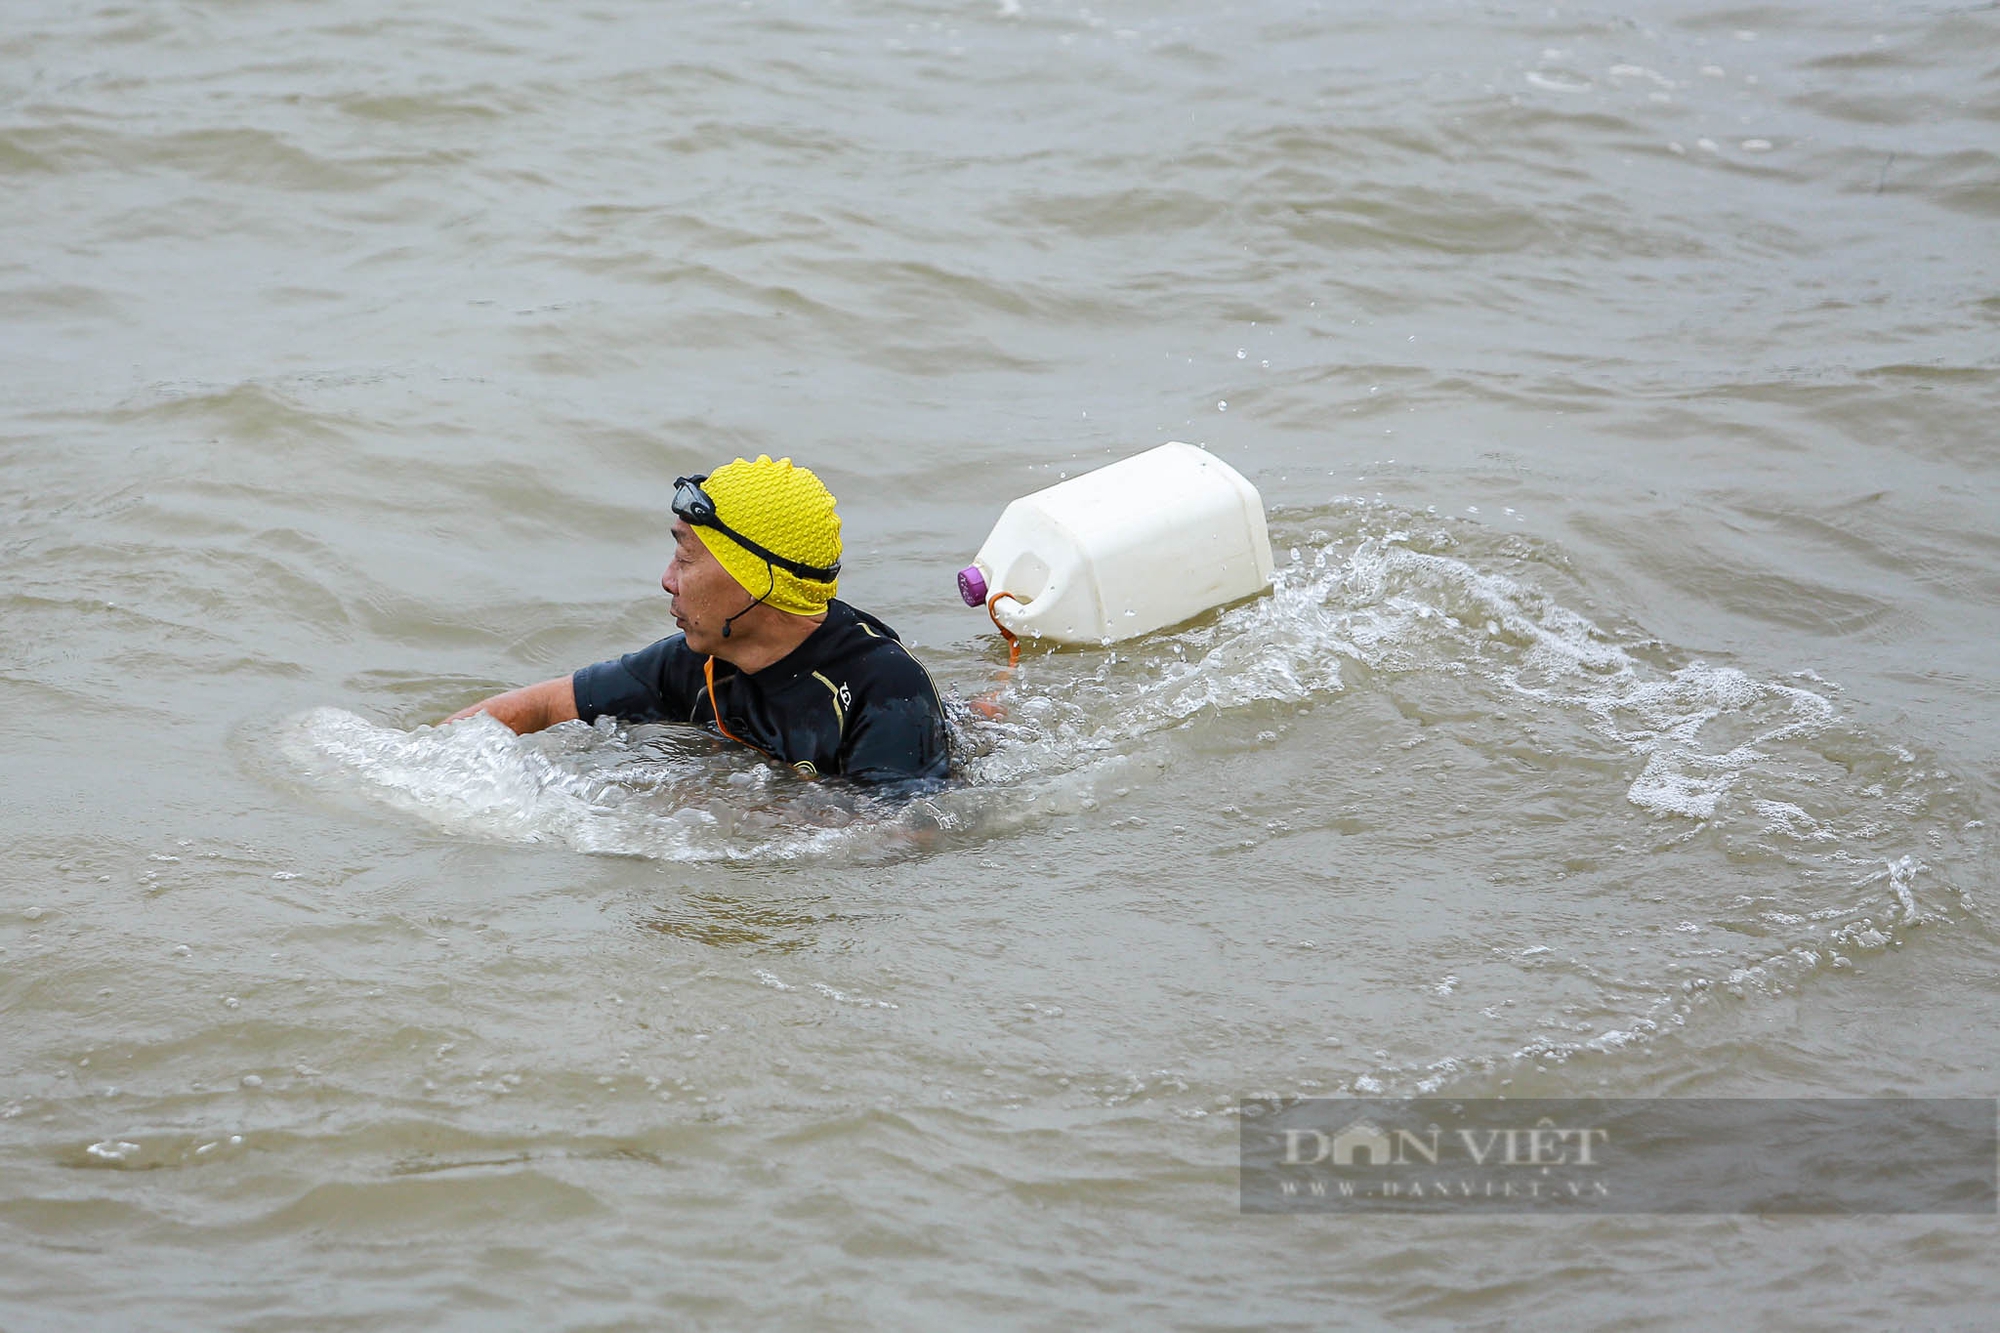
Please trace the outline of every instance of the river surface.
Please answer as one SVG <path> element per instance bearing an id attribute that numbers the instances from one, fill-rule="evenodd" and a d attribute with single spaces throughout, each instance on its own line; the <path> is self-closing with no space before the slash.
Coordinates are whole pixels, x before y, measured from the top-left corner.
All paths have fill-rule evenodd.
<path id="1" fill-rule="evenodd" d="M 1237 1104 L 1243 1096 L 1993 1096 L 2000 972 L 1993 827 L 2000 786 L 2000 11 L 1972 4 L 981 4 L 9 3 L 0 26 L 0 704 L 0 1327 L 189 1330 L 744 1327 L 1979 1326 L 2000 1298 L 1992 1217 L 1269 1217 L 1238 1211 Z M 682 731 L 429 725 L 482 694 L 628 651 L 672 631 L 660 577 L 672 478 L 763 451 L 817 468 L 840 499 L 849 544 L 841 595 L 893 624 L 959 700 L 1000 688 L 1005 720 L 959 715 L 957 785 L 901 812 L 866 811 Z M 1172 438 L 1203 444 L 1262 489 L 1279 567 L 1270 594 L 1110 649 L 1026 652 L 1019 671 L 952 581 L 1009 498 Z"/>

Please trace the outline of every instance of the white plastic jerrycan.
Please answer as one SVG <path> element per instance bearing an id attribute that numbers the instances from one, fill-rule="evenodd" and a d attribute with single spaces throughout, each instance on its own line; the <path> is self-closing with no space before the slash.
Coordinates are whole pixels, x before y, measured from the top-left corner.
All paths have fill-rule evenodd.
<path id="1" fill-rule="evenodd" d="M 1100 644 L 1146 634 L 1263 590 L 1270 584 L 1272 560 L 1261 498 L 1254 486 L 1221 460 L 1194 446 L 1174 441 L 1010 502 L 970 566 L 958 573 L 960 594 L 969 606 L 990 606 L 997 623 L 1018 637 L 1071 644 Z"/>

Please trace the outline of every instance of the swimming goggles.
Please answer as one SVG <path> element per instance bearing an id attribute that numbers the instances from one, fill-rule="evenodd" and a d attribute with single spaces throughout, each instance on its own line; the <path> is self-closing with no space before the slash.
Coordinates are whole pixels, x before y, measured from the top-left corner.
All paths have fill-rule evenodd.
<path id="1" fill-rule="evenodd" d="M 838 559 L 828 566 L 815 566 L 783 557 L 734 530 L 719 518 L 713 500 L 700 485 L 707 479 L 707 474 L 677 477 L 671 508 L 674 514 L 691 525 L 713 528 L 759 558 L 800 578 L 820 582 L 832 582 L 839 573 L 841 563 Z"/>

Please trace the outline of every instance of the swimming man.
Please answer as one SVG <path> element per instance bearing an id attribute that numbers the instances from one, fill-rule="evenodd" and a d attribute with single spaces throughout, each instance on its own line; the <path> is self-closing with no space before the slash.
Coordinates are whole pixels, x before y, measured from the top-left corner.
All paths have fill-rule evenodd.
<path id="1" fill-rule="evenodd" d="M 761 455 L 753 462 L 739 458 L 709 475 L 678 478 L 672 504 L 675 553 L 661 580 L 681 632 L 633 653 L 485 699 L 446 718 L 447 724 L 484 711 L 519 733 L 609 715 L 627 723 L 691 723 L 759 752 L 806 778 L 837 776 L 868 784 L 934 782 L 946 777 L 949 755 L 942 703 L 928 674 L 886 624 L 834 598 L 842 548 L 834 498 L 814 472 Z"/>

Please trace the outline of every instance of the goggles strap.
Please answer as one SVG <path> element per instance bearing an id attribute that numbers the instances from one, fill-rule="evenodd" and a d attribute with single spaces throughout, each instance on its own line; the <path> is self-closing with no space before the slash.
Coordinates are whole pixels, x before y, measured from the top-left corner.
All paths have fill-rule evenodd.
<path id="1" fill-rule="evenodd" d="M 720 519 L 714 501 L 700 485 L 707 477 L 703 476 L 677 478 L 672 510 L 679 517 L 693 525 L 710 527 L 776 568 L 783 568 L 797 577 L 819 582 L 830 582 L 837 578 L 842 564 L 838 559 L 828 566 L 816 566 L 782 556 L 741 534 Z M 684 494 L 689 497 L 685 505 L 682 498 Z"/>

